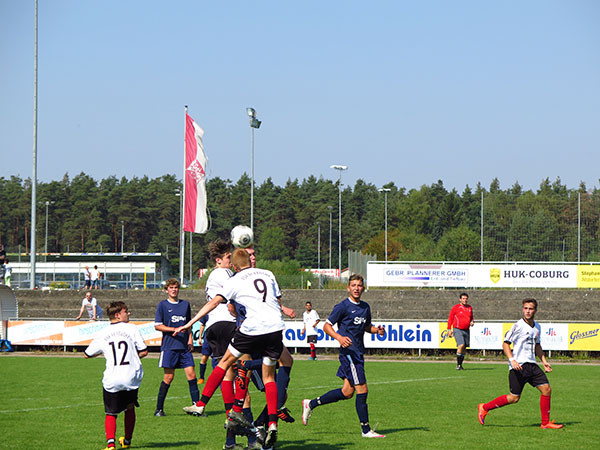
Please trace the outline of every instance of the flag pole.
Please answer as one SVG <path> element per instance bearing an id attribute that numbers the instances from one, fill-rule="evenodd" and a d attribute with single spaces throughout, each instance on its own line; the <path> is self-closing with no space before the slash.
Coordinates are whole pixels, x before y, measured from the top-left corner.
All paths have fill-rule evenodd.
<path id="1" fill-rule="evenodd" d="M 185 238 L 183 230 L 185 201 L 185 196 L 186 162 L 186 145 L 185 141 L 188 107 L 189 106 L 185 105 L 184 124 L 184 146 L 183 169 L 182 188 L 181 192 L 180 215 L 180 281 L 183 285 L 184 279 L 184 269 L 185 247 Z"/>

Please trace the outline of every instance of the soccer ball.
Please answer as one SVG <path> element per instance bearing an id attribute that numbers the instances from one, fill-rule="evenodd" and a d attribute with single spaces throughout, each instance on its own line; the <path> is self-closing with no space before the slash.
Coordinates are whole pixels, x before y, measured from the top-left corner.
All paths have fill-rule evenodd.
<path id="1" fill-rule="evenodd" d="M 234 246 L 240 248 L 246 248 L 250 247 L 253 243 L 254 238 L 252 229 L 250 227 L 243 225 L 238 225 L 232 229 L 231 234 L 231 240 Z"/>

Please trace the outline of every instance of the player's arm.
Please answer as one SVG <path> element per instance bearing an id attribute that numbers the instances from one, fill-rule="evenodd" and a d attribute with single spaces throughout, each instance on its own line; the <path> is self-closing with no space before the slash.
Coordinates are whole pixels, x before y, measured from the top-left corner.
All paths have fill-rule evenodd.
<path id="1" fill-rule="evenodd" d="M 384 327 L 380 325 L 378 326 L 370 325 L 370 329 L 369 330 L 365 330 L 372 334 L 377 334 L 381 336 L 384 336 L 385 334 L 385 329 Z"/>
<path id="2" fill-rule="evenodd" d="M 319 322 L 320 322 L 320 318 L 319 320 L 318 318 L 312 326 L 314 328 L 316 328 Z"/>
<path id="3" fill-rule="evenodd" d="M 471 306 L 470 315 L 470 326 L 471 328 L 474 324 L 474 319 L 472 307 Z"/>
<path id="4" fill-rule="evenodd" d="M 455 307 L 453 306 L 449 314 L 449 316 L 447 324 L 448 335 L 451 339 L 453 337 L 453 333 L 452 326 L 454 319 L 455 311 Z"/>
<path id="5" fill-rule="evenodd" d="M 79 320 L 81 318 L 85 308 L 82 304 L 82 306 L 80 310 L 79 314 L 75 319 L 75 320 Z"/>
<path id="6" fill-rule="evenodd" d="M 212 299 L 205 304 L 201 309 L 189 322 L 184 325 L 180 327 L 175 329 L 173 335 L 175 336 L 180 333 L 191 328 L 193 324 L 199 320 L 204 316 L 209 313 L 217 307 L 222 301 L 226 300 L 223 296 L 219 295 L 215 295 Z"/>
<path id="7" fill-rule="evenodd" d="M 284 306 L 281 302 L 281 297 L 277 297 L 279 304 L 284 315 L 288 316 L 289 318 L 293 319 L 297 316 L 296 315 L 295 311 L 291 308 Z"/>
<path id="8" fill-rule="evenodd" d="M 93 311 L 92 320 L 96 321 L 97 319 L 97 302 L 95 301 L 92 302 L 92 307 Z"/>
<path id="9" fill-rule="evenodd" d="M 547 360 L 540 344 L 536 342 L 534 352 L 535 350 L 535 355 L 541 360 L 543 365 L 546 372 L 551 372 L 552 368 L 550 364 Z"/>
<path id="10" fill-rule="evenodd" d="M 138 351 L 138 354 L 139 358 L 143 358 L 147 356 L 148 354 L 148 349 L 142 351 Z"/>
<path id="11" fill-rule="evenodd" d="M 352 344 L 352 340 L 347 336 L 343 336 L 335 331 L 332 325 L 327 320 L 323 327 L 323 331 L 331 337 L 340 343 L 341 347 L 346 348 Z"/>
<path id="12" fill-rule="evenodd" d="M 511 342 L 505 341 L 503 343 L 503 350 L 511 365 L 513 369 L 518 370 L 518 371 L 522 370 L 522 366 L 517 362 L 513 355 L 512 350 L 510 347 Z"/>

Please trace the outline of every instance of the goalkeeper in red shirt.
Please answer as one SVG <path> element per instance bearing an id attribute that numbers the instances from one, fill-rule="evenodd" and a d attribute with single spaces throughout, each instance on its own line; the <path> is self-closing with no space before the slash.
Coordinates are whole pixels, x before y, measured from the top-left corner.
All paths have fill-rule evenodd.
<path id="1" fill-rule="evenodd" d="M 470 327 L 474 325 L 472 308 L 468 303 L 468 294 L 464 293 L 461 293 L 459 299 L 459 304 L 454 305 L 450 312 L 447 325 L 448 335 L 450 338 L 454 337 L 457 345 L 457 365 L 456 370 L 463 370 L 462 364 L 465 356 L 466 348 L 470 346 Z"/>

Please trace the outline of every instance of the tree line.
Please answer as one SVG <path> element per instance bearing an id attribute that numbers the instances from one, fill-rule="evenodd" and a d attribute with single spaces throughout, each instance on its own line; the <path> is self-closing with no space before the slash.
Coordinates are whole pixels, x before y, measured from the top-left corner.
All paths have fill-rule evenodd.
<path id="1" fill-rule="evenodd" d="M 483 217 L 483 260 L 488 261 L 599 261 L 600 197 L 598 189 L 587 189 L 583 183 L 576 189 L 569 189 L 559 180 L 544 179 L 537 190 L 525 190 L 517 183 L 506 189 L 501 189 L 499 179 L 494 179 L 488 188 L 466 186 L 461 193 L 445 188 L 442 181 L 408 190 L 389 182 L 382 186 L 387 189 L 388 260 L 419 261 L 480 261 L 482 252 L 481 239 Z M 124 252 L 165 252 L 173 264 L 178 265 L 180 202 L 181 181 L 175 176 L 119 178 L 113 176 L 97 181 L 83 172 L 71 178 L 66 174 L 61 180 L 37 184 L 37 252 L 44 252 L 46 212 L 48 225 L 48 252 L 120 252 L 122 232 Z M 312 176 L 302 180 L 288 180 L 284 186 L 276 186 L 270 178 L 255 188 L 254 207 L 256 246 L 262 260 L 294 261 L 298 267 L 329 267 L 330 235 L 331 229 L 331 266 L 338 267 L 338 182 Z M 385 194 L 379 191 L 379 187 L 359 179 L 353 186 L 342 185 L 342 267 L 347 265 L 347 248 L 377 255 L 383 261 L 385 252 Z M 193 235 L 193 269 L 209 267 L 207 243 L 219 237 L 227 238 L 232 226 L 250 223 L 250 178 L 244 173 L 237 182 L 217 177 L 207 180 L 208 205 L 212 228 L 204 235 Z M 28 252 L 30 243 L 31 180 L 13 176 L 8 179 L 0 177 L 0 241 L 10 252 Z"/>

